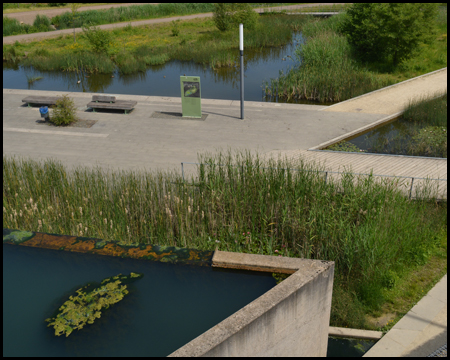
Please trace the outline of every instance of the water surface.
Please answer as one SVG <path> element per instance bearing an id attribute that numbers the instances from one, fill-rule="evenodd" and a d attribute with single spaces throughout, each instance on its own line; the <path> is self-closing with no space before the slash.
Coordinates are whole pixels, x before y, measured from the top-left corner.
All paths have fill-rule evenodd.
<path id="1" fill-rule="evenodd" d="M 146 356 L 166 356 L 212 327 L 275 286 L 275 281 L 270 274 L 241 271 L 218 270 L 211 267 L 179 265 L 142 260 L 51 250 L 4 244 L 3 249 L 3 356 Z M 143 278 L 129 285 L 130 294 L 102 314 L 101 318 L 66 337 L 56 337 L 53 327 L 47 327 L 45 319 L 51 317 L 68 296 L 83 285 L 122 273 L 127 275 L 131 272 L 145 273 Z"/>
<path id="2" fill-rule="evenodd" d="M 149 67 L 147 71 L 128 75 L 122 75 L 117 72 L 113 74 L 114 78 L 109 74 L 85 74 L 80 72 L 42 71 L 9 63 L 3 62 L 3 88 L 78 92 L 96 92 L 101 93 L 177 97 L 181 97 L 180 76 L 199 76 L 201 80 L 201 97 L 207 99 L 240 100 L 240 58 L 239 51 L 236 51 L 235 66 L 213 69 L 208 65 L 198 64 L 192 61 L 184 61 L 172 60 L 163 65 Z M 249 101 L 261 101 L 278 102 L 277 97 L 266 99 L 262 87 L 263 83 L 279 76 L 280 71 L 286 72 L 297 64 L 295 57 L 295 48 L 304 41 L 300 33 L 294 33 L 291 42 L 284 46 L 244 51 L 244 66 L 245 70 L 244 85 L 244 100 Z M 28 85 L 27 76 L 42 76 L 43 78 Z M 306 103 L 317 104 L 319 103 L 306 100 L 299 100 L 298 103 Z"/>

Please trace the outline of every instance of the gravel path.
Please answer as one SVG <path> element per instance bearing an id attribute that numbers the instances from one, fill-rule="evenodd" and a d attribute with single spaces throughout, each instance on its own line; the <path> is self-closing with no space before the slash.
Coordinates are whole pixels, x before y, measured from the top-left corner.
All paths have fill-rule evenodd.
<path id="1" fill-rule="evenodd" d="M 67 8 L 60 8 L 41 10 L 22 12 L 4 14 L 3 16 L 14 18 L 26 24 L 33 24 L 35 19 L 36 15 L 45 15 L 50 18 L 52 18 L 56 16 L 66 12 L 71 11 L 71 9 L 66 7 Z M 79 8 L 78 11 L 95 10 L 106 9 L 124 6 L 138 5 L 149 4 L 158 4 L 156 3 L 117 3 L 119 4 L 114 4 L 91 6 L 84 6 Z"/>

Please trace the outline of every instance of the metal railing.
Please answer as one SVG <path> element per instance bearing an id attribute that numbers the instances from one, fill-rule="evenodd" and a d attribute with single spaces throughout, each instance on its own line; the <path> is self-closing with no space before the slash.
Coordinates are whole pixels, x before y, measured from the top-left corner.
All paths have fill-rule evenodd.
<path id="1" fill-rule="evenodd" d="M 417 199 L 412 197 L 413 188 L 414 184 L 414 180 L 437 181 L 443 181 L 447 182 L 447 179 L 441 179 L 427 178 L 408 176 L 382 175 L 369 173 L 371 174 L 359 173 L 330 171 L 320 170 L 297 169 L 291 168 L 285 168 L 259 167 L 259 169 L 263 169 L 268 170 L 270 169 L 275 170 L 303 171 L 308 171 L 321 173 L 325 173 L 325 184 L 328 178 L 328 174 L 342 174 L 364 176 L 381 177 L 392 178 L 396 178 L 411 179 L 411 185 L 409 191 L 409 199 Z M 181 162 L 181 169 L 183 182 L 185 182 L 184 168 L 184 164 L 195 165 L 201 165 L 212 166 L 210 165 L 225 167 L 223 166 L 228 166 L 237 167 L 238 165 L 210 164 L 206 163 Z M 447 200 L 447 198 L 441 198 L 435 200 L 440 201 Z M 248 167 L 243 165 L 238 166 L 244 167 Z"/>

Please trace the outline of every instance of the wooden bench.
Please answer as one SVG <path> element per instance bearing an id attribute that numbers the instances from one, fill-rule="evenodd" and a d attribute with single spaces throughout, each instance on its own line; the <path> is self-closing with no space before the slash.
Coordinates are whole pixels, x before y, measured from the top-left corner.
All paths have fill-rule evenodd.
<path id="1" fill-rule="evenodd" d="M 137 103 L 137 101 L 120 100 L 116 100 L 115 96 L 99 95 L 92 95 L 92 101 L 87 104 L 87 108 L 92 108 L 94 113 L 96 108 L 105 109 L 111 109 L 124 110 L 125 114 L 127 114 L 127 111 L 131 111 Z"/>
<path id="2" fill-rule="evenodd" d="M 60 97 L 44 96 L 29 96 L 21 100 L 29 105 L 27 106 L 31 108 L 31 104 L 42 105 L 55 105 L 56 101 L 60 99 Z"/>

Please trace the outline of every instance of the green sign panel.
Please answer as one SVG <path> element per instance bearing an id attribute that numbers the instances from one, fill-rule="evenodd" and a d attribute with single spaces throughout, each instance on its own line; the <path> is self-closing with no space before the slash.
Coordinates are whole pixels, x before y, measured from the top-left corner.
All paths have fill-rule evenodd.
<path id="1" fill-rule="evenodd" d="M 180 76 L 181 93 L 182 107 L 182 116 L 187 117 L 202 118 L 201 107 L 201 98 L 200 81 L 200 77 L 196 76 Z"/>

